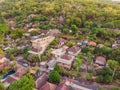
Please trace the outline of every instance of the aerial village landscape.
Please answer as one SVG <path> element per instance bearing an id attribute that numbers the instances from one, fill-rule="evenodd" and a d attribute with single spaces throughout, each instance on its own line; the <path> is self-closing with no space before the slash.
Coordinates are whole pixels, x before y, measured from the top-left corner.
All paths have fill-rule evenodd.
<path id="1" fill-rule="evenodd" d="M 4 0 L 0 4 L 0 66 L 0 90 L 120 90 L 120 3 L 115 3 L 113 4 L 96 0 L 60 0 L 62 1 L 56 0 L 8 0 L 4 1 Z"/>

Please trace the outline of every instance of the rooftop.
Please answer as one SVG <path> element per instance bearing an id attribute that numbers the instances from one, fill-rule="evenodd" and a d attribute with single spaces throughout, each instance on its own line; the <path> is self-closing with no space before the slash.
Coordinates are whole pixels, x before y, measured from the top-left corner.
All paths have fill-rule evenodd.
<path id="1" fill-rule="evenodd" d="M 97 45 L 96 42 L 91 41 L 87 43 L 88 46 L 93 45 L 91 46 L 96 46 Z"/>
<path id="2" fill-rule="evenodd" d="M 43 73 L 36 81 L 36 89 L 40 89 L 46 82 L 48 78 L 47 74 Z"/>
<path id="3" fill-rule="evenodd" d="M 78 47 L 74 46 L 70 48 L 67 50 L 74 53 L 76 53 L 81 49 Z"/>
<path id="4" fill-rule="evenodd" d="M 71 60 L 72 58 L 70 55 L 66 54 L 65 54 L 61 56 L 62 59 Z"/>
<path id="5" fill-rule="evenodd" d="M 56 90 L 57 85 L 47 82 L 38 90 Z"/>

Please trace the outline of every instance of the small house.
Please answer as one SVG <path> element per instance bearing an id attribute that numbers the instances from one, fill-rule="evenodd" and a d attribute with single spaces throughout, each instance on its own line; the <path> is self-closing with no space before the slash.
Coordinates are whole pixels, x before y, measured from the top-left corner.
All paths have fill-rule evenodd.
<path id="1" fill-rule="evenodd" d="M 97 46 L 101 48 L 105 45 L 103 44 L 98 44 Z"/>
<path id="2" fill-rule="evenodd" d="M 54 55 L 54 57 L 58 58 L 59 57 L 66 53 L 66 51 L 68 48 L 68 46 L 64 46 L 66 45 L 62 46 L 61 48 L 57 49 L 52 49 L 52 55 Z"/>
<path id="3" fill-rule="evenodd" d="M 112 49 L 114 49 L 118 48 L 118 44 L 113 44 L 112 47 Z"/>
<path id="4" fill-rule="evenodd" d="M 57 86 L 56 84 L 52 84 L 52 83 L 47 82 L 38 90 L 56 90 Z"/>
<path id="5" fill-rule="evenodd" d="M 57 61 L 53 59 L 54 60 L 51 60 L 47 63 L 49 71 L 50 70 L 54 70 L 55 64 L 56 66 Z"/>
<path id="6" fill-rule="evenodd" d="M 67 69 L 70 69 L 74 60 L 74 56 L 68 55 L 69 54 L 65 54 L 63 55 L 59 58 L 57 59 L 58 65 L 59 65 Z"/>
<path id="7" fill-rule="evenodd" d="M 86 46 L 88 42 L 89 41 L 83 41 L 82 44 L 82 46 Z"/>
<path id="8" fill-rule="evenodd" d="M 64 45 L 67 41 L 65 39 L 61 38 L 58 40 L 59 46 L 60 46 Z"/>
<path id="9" fill-rule="evenodd" d="M 2 82 L 5 87 L 7 87 L 12 83 L 17 80 L 19 79 L 11 75 L 10 75 Z"/>
<path id="10" fill-rule="evenodd" d="M 64 80 L 58 85 L 58 87 L 56 88 L 56 90 L 75 90 L 75 89 L 73 89 L 71 86 L 66 85 L 66 81 Z M 77 90 L 77 89 L 76 89 Z"/>
<path id="11" fill-rule="evenodd" d="M 95 62 L 95 63 L 99 65 L 104 66 L 106 65 L 106 58 L 102 56 L 97 56 Z"/>
<path id="12" fill-rule="evenodd" d="M 60 30 L 56 29 L 50 29 L 48 35 L 51 36 L 58 36 L 56 35 L 61 34 Z"/>
<path id="13" fill-rule="evenodd" d="M 27 73 L 29 69 L 22 66 L 19 68 L 18 69 L 14 75 L 13 76 L 17 78 L 21 78 L 22 77 Z"/>
<path id="14" fill-rule="evenodd" d="M 74 46 L 68 49 L 67 50 L 68 54 L 75 56 L 82 50 L 79 48 L 80 47 Z"/>
<path id="15" fill-rule="evenodd" d="M 35 82 L 36 84 L 35 88 L 38 90 L 44 85 L 46 84 L 48 77 L 49 76 L 45 73 L 44 73 L 38 78 L 37 78 Z"/>
<path id="16" fill-rule="evenodd" d="M 97 45 L 96 42 L 91 41 L 87 43 L 87 46 L 94 46 L 95 47 Z"/>
<path id="17" fill-rule="evenodd" d="M 49 30 L 40 30 L 42 36 L 43 35 L 47 35 L 49 32 Z"/>

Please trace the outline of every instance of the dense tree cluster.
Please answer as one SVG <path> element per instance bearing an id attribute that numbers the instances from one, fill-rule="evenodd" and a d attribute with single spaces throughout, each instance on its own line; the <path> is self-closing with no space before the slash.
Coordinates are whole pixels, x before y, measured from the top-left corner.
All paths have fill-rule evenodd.
<path id="1" fill-rule="evenodd" d="M 11 34 L 11 38 L 15 39 L 22 38 L 24 33 L 23 30 L 17 29 L 15 29 Z"/>
<path id="2" fill-rule="evenodd" d="M 111 83 L 112 81 L 112 70 L 106 67 L 104 67 L 99 73 L 99 75 L 96 80 L 98 81 L 96 82 L 107 83 Z"/>
<path id="3" fill-rule="evenodd" d="M 34 90 L 35 83 L 32 76 L 29 74 L 25 74 L 27 75 L 23 76 L 20 80 L 13 82 L 7 90 Z"/>
<path id="4" fill-rule="evenodd" d="M 29 21 L 34 22 L 47 21 L 51 21 L 49 17 L 48 19 L 48 14 L 50 18 L 51 17 L 55 17 L 53 21 L 52 19 L 53 25 L 55 22 L 59 22 L 59 18 L 55 16 L 60 16 L 61 14 L 64 18 L 64 21 L 63 26 L 71 27 L 74 33 L 74 30 L 78 30 L 79 27 L 83 27 L 83 26 L 87 28 L 99 27 L 106 28 L 120 28 L 119 22 L 120 23 L 119 17 L 120 11 L 119 5 L 110 4 L 97 1 L 91 0 L 90 1 L 86 0 L 62 0 L 62 2 L 57 0 L 51 0 L 53 1 L 47 0 L 19 0 L 19 3 L 17 3 L 17 0 L 9 1 L 11 0 L 6 0 L 6 2 L 0 4 L 1 6 L 0 11 L 2 11 L 1 15 L 5 17 L 5 18 L 9 18 L 13 17 L 17 18 L 17 22 L 18 24 L 24 20 L 26 16 L 32 13 L 39 15 L 29 19 Z M 42 12 L 42 16 L 41 14 Z M 50 22 L 49 24 L 51 24 Z"/>
<path id="5" fill-rule="evenodd" d="M 104 44 L 103 48 L 98 46 L 95 47 L 91 46 L 87 46 L 82 48 L 82 54 L 77 55 L 77 60 L 75 61 L 72 69 L 74 69 L 77 71 L 77 75 L 79 78 L 81 74 L 79 73 L 80 69 L 80 67 L 83 63 L 83 56 L 86 56 L 88 60 L 86 69 L 87 68 L 86 72 L 90 71 L 89 70 L 88 66 L 89 66 L 93 69 L 94 68 L 93 63 L 95 61 L 92 61 L 94 57 L 92 56 L 104 56 L 106 59 L 109 66 L 109 68 L 105 66 L 102 70 L 97 73 L 99 75 L 96 80 L 101 83 L 105 82 L 106 83 L 111 83 L 113 79 L 120 79 L 120 73 L 118 73 L 120 62 L 120 48 L 114 49 L 111 48 L 113 43 L 114 43 L 116 38 L 120 37 L 120 31 L 119 33 L 120 25 L 120 5 L 112 3 L 114 4 L 108 2 L 106 3 L 102 1 L 98 0 L 5 0 L 5 2 L 1 2 L 0 5 L 0 44 L 6 45 L 7 43 L 7 39 L 8 39 L 15 43 L 21 39 L 24 38 L 24 32 L 28 32 L 29 29 L 33 28 L 37 29 L 30 32 L 30 36 L 35 36 L 40 34 L 40 30 L 48 30 L 56 28 L 59 29 L 62 33 L 61 37 L 65 35 L 69 35 L 67 37 L 68 41 L 69 42 L 65 43 L 68 47 L 71 47 L 75 45 L 76 40 L 84 41 L 85 40 L 93 41 L 97 43 L 98 44 Z M 27 75 L 15 82 L 7 89 L 10 90 L 14 90 L 18 89 L 23 90 L 33 90 L 34 85 L 33 78 L 29 75 Z M 46 61 L 51 55 L 51 51 L 52 50 L 48 49 L 47 54 L 43 54 L 40 56 L 35 55 L 31 55 L 27 52 L 31 49 L 29 47 L 25 47 L 22 51 L 22 56 L 30 62 L 35 65 L 40 62 L 40 60 Z M 59 83 L 61 78 L 59 74 L 74 77 L 73 72 L 69 72 L 65 69 L 62 67 L 56 66 L 54 70 L 50 73 L 49 77 L 49 81 L 53 83 Z M 10 60 L 14 60 L 14 56 L 15 56 L 20 53 L 18 49 L 14 47 L 15 48 L 9 49 L 5 52 L 10 55 Z M 92 79 L 92 75 L 93 74 L 89 73 L 86 76 L 87 81 Z M 56 39 L 50 44 L 52 45 L 56 45 L 59 43 Z M 12 30 L 10 24 L 12 21 L 12 19 L 15 24 L 13 29 Z M 2 45 L 0 47 L 0 54 L 4 56 Z M 0 88 L 4 90 L 4 88 L 2 84 L 0 84 Z M 13 45 L 16 46 L 18 45 Z M 3 70 L 6 71 L 8 70 Z"/>

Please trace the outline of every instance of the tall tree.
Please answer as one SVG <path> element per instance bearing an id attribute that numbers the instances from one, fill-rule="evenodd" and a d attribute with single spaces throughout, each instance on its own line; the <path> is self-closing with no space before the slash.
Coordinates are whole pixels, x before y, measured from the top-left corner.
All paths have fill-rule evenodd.
<path id="1" fill-rule="evenodd" d="M 77 32 L 78 28 L 76 25 L 71 25 L 71 29 L 73 34 L 75 34 Z"/>
<path id="2" fill-rule="evenodd" d="M 120 65 L 117 61 L 113 60 L 108 60 L 107 63 L 113 71 L 112 77 L 112 81 L 113 80 L 116 70 L 120 70 Z"/>
<path id="3" fill-rule="evenodd" d="M 61 79 L 61 77 L 57 71 L 52 71 L 49 76 L 49 81 L 53 83 L 59 83 Z"/>
<path id="4" fill-rule="evenodd" d="M 88 70 L 88 65 L 90 65 L 90 67 L 93 71 L 94 68 L 93 66 L 93 62 L 92 53 L 91 52 L 87 52 L 87 68 Z"/>
<path id="5" fill-rule="evenodd" d="M 6 90 L 3 84 L 1 82 L 0 85 L 0 90 Z"/>
<path id="6" fill-rule="evenodd" d="M 78 59 L 75 61 L 75 65 L 77 68 L 77 74 L 79 70 L 81 65 L 82 65 L 82 59 Z"/>

